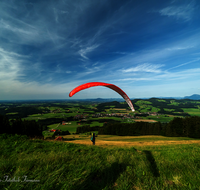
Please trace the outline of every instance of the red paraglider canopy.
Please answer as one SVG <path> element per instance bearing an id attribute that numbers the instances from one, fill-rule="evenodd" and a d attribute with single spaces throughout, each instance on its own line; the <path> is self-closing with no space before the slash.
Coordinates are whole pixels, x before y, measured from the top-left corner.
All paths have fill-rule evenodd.
<path id="1" fill-rule="evenodd" d="M 79 86 L 75 88 L 69 93 L 69 97 L 71 97 L 75 94 L 80 91 L 91 87 L 100 86 L 104 86 L 109 88 L 115 91 L 121 95 L 125 100 L 131 109 L 132 111 L 136 111 L 135 110 L 132 103 L 130 99 L 125 92 L 115 85 L 107 83 L 99 82 L 88 82 L 90 83 L 86 83 Z"/>

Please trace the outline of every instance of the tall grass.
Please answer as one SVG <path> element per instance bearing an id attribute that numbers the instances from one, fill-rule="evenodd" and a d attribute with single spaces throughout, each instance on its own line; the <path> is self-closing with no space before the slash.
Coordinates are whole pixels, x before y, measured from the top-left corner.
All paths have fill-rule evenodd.
<path id="1" fill-rule="evenodd" d="M 183 189 L 199 189 L 200 183 L 200 148 L 198 144 L 182 145 L 156 146 L 137 147 L 127 148 L 103 148 L 95 146 L 90 146 L 61 142 L 51 142 L 39 140 L 30 140 L 23 136 L 0 135 L 0 154 L 0 189 L 28 189 L 69 190 L 85 190 L 89 189 L 93 190 L 124 189 Z M 19 179 L 19 182 L 6 182 L 4 176 L 9 176 L 10 179 Z M 27 176 L 27 179 L 39 181 L 25 181 L 23 176 Z"/>

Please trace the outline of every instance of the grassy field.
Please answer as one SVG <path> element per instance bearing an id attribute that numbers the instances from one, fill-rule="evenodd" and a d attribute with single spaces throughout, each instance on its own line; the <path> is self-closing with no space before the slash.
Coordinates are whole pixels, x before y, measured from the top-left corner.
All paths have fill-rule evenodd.
<path id="1" fill-rule="evenodd" d="M 63 120 L 64 120 L 68 117 L 79 115 L 86 113 L 88 114 L 91 120 L 92 114 L 96 113 L 93 108 L 99 104 L 93 104 L 71 103 L 55 103 L 48 106 L 38 106 L 38 107 L 41 111 L 40 113 L 44 111 L 42 115 L 40 114 L 33 114 L 23 119 L 34 120 L 39 121 L 37 120 L 52 118 L 59 118 Z M 139 100 L 134 104 L 139 106 L 135 112 L 134 113 L 129 110 L 122 108 L 116 108 L 113 106 L 107 106 L 108 109 L 101 111 L 103 113 L 120 113 L 127 114 L 131 116 L 135 116 L 133 115 L 139 113 L 154 112 L 158 112 L 160 109 L 158 105 L 158 107 L 154 107 L 152 103 L 152 102 L 145 100 Z M 176 114 L 175 109 L 168 108 L 164 108 L 164 110 L 169 112 L 170 117 L 165 117 L 164 115 L 154 116 L 142 117 L 142 119 L 146 119 L 144 120 L 151 119 L 157 121 L 163 122 L 165 123 L 170 121 L 177 116 L 172 114 Z M 184 111 L 192 116 L 200 116 L 200 108 L 199 101 L 188 101 L 188 103 L 192 103 L 190 102 L 196 103 L 196 108 L 183 108 Z M 99 124 L 99 126 L 102 126 L 101 119 L 100 117 L 97 117 L 96 120 L 99 120 L 99 123 L 95 121 L 90 125 L 93 126 Z M 170 105 L 178 106 L 180 104 L 178 101 L 174 100 L 170 100 Z M 122 121 L 121 119 L 122 118 L 112 117 L 107 117 L 107 119 L 112 119 Z M 166 103 L 166 100 L 158 99 L 156 101 Z M 126 122 L 124 119 L 123 122 L 131 123 L 131 119 L 127 119 Z M 10 112 L 12 113 L 7 113 L 7 115 L 11 115 L 18 112 Z M 51 113 L 48 113 L 44 110 L 51 111 Z M 64 105 L 66 105 L 66 109 L 62 107 Z M 127 104 L 124 101 L 123 104 Z M 60 107 L 59 106 L 59 105 L 63 105 Z M 187 102 L 186 100 L 185 105 Z M 180 114 L 179 111 L 178 114 Z"/>
<path id="2" fill-rule="evenodd" d="M 76 121 L 71 121 L 67 123 L 71 123 L 66 125 L 61 125 L 56 129 L 61 129 L 63 131 L 67 131 L 67 130 L 71 133 L 75 133 L 76 131 L 76 129 L 78 126 Z"/>
<path id="3" fill-rule="evenodd" d="M 12 112 L 10 113 L 5 114 L 7 115 L 14 115 L 19 113 L 17 112 Z"/>
<path id="4" fill-rule="evenodd" d="M 157 99 L 157 101 L 162 102 L 166 102 L 166 100 L 161 99 Z"/>
<path id="5" fill-rule="evenodd" d="M 60 124 L 61 123 L 57 123 L 57 124 L 48 125 L 48 128 L 51 129 L 57 129 Z"/>
<path id="6" fill-rule="evenodd" d="M 200 116 L 200 109 L 190 108 L 183 108 L 184 112 L 186 112 L 192 116 Z"/>
<path id="7" fill-rule="evenodd" d="M 171 100 L 169 105 L 179 105 L 179 103 L 174 100 Z"/>
<path id="8" fill-rule="evenodd" d="M 196 143 L 200 144 L 200 139 L 197 139 L 185 137 L 169 137 L 153 135 L 139 136 L 127 136 L 107 135 L 98 135 L 98 137 L 96 139 L 96 145 L 105 147 L 110 146 L 130 147 L 135 146 L 155 145 L 160 145 L 179 144 L 187 144 Z M 66 140 L 66 142 L 70 142 L 72 143 L 89 145 L 91 144 L 90 137 L 90 135 L 85 135 L 86 133 L 85 134 L 73 135 L 69 135 L 63 136 Z"/>
<path id="9" fill-rule="evenodd" d="M 148 116 L 147 118 L 151 119 L 162 122 L 168 122 L 172 120 L 173 120 L 174 117 L 170 117 L 168 115 L 167 117 L 164 115 L 160 115 L 158 116 Z"/>
<path id="10" fill-rule="evenodd" d="M 103 126 L 104 123 L 101 123 L 97 121 L 93 121 L 95 122 L 91 122 L 93 123 L 89 125 L 92 127 L 95 126 Z"/>
<path id="11" fill-rule="evenodd" d="M 0 153 L 0 189 L 4 190 L 11 189 L 15 189 L 20 190 L 24 189 L 65 190 L 112 190 L 129 190 L 133 189 L 142 190 L 157 189 L 161 190 L 174 189 L 186 190 L 191 189 L 199 189 L 200 179 L 200 149 L 199 144 L 189 144 L 146 146 L 142 146 L 120 147 L 116 146 L 104 147 L 88 145 L 84 145 L 62 142 L 35 140 L 29 140 L 21 136 L 12 136 L 6 137 L 1 135 Z M 146 141 L 146 138 L 141 137 L 140 141 Z"/>
<path id="12" fill-rule="evenodd" d="M 137 109 L 136 111 L 145 112 L 157 112 L 161 109 L 152 106 L 151 104 L 153 104 L 151 102 L 142 100 L 140 100 L 135 103 L 135 104 L 139 106 L 140 107 L 138 111 Z"/>
<path id="13" fill-rule="evenodd" d="M 79 113 L 68 113 L 62 112 L 60 113 L 51 113 L 41 114 L 43 115 L 39 114 L 33 114 L 28 116 L 28 117 L 22 119 L 33 120 L 43 119 L 54 118 L 63 118 L 63 121 L 65 117 L 68 117 L 77 115 Z"/>

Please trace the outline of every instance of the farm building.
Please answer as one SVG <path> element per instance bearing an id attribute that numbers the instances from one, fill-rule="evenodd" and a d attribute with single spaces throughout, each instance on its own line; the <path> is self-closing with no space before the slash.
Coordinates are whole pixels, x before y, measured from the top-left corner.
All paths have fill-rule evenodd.
<path id="1" fill-rule="evenodd" d="M 51 129 L 50 132 L 55 132 L 59 130 L 56 129 Z"/>

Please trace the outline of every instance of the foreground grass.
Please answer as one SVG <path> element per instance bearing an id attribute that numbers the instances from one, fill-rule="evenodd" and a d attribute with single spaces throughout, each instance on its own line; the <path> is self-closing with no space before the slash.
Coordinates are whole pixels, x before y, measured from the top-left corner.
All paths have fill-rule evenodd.
<path id="1" fill-rule="evenodd" d="M 1 142 L 0 147 L 0 189 L 42 189 L 85 190 L 89 189 L 96 190 L 105 189 L 103 190 L 114 189 L 163 189 L 199 189 L 200 179 L 200 148 L 198 144 L 182 145 L 154 146 L 123 148 L 105 148 L 94 146 L 79 145 L 62 142 L 51 142 L 39 140 L 29 140 L 22 136 L 10 136 L 0 135 Z M 10 179 L 18 180 L 18 182 L 6 182 L 4 176 L 9 176 Z M 24 181 L 24 175 L 30 180 L 39 180 L 37 181 Z"/>

